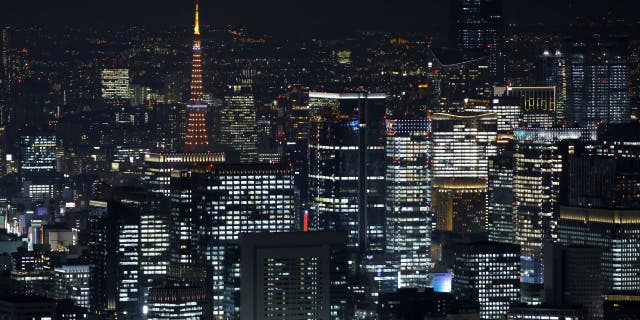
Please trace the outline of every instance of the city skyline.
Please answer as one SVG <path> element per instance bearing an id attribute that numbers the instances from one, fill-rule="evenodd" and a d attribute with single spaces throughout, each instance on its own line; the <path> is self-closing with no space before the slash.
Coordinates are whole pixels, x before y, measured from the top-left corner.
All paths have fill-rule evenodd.
<path id="1" fill-rule="evenodd" d="M 473 0 L 428 1 L 418 5 L 404 2 L 334 3 L 217 4 L 195 0 L 157 4 L 113 2 L 81 5 L 71 0 L 50 7 L 36 0 L 31 10 L 39 25 L 7 22 L 0 31 L 0 319 L 67 320 L 433 320 L 456 319 L 501 320 L 626 320 L 640 314 L 640 39 L 636 22 L 603 7 L 632 10 L 635 6 L 621 2 Z M 437 13 L 433 28 L 413 24 Z M 68 21 L 50 28 L 57 20 L 39 16 L 46 9 L 48 15 Z M 128 19 L 142 10 L 147 14 L 129 25 Z M 188 4 L 190 22 L 181 21 Z M 151 21 L 168 17 L 156 28 Z M 540 9 L 548 15 L 538 22 Z"/>

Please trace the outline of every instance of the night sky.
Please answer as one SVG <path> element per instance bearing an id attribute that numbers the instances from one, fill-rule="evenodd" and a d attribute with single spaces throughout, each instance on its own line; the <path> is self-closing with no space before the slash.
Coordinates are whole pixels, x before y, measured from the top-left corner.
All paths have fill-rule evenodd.
<path id="1" fill-rule="evenodd" d="M 202 23 L 222 26 L 230 24 L 246 26 L 256 31 L 276 34 L 312 34 L 317 35 L 346 32 L 356 29 L 364 29 L 398 31 L 447 30 L 449 0 L 326 0 L 322 1 L 304 0 L 234 0 L 230 1 L 212 0 L 201 0 Z M 142 24 L 150 26 L 179 25 L 192 23 L 193 0 L 4 0 L 0 10 L 0 24 L 82 25 L 87 24 L 98 26 L 103 25 Z M 530 25 L 541 22 L 547 26 L 564 27 L 578 15 L 592 18 L 606 15 L 610 11 L 628 20 L 633 20 L 635 15 L 640 9 L 640 1 L 634 0 L 595 1 L 588 0 L 504 0 L 505 6 L 505 16 L 508 23 L 516 22 L 522 25 Z"/>

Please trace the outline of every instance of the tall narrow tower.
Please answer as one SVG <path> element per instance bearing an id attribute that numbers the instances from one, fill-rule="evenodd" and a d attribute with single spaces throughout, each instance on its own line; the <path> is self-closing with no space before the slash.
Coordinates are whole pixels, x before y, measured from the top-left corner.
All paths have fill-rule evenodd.
<path id="1" fill-rule="evenodd" d="M 189 103 L 187 105 L 188 111 L 187 128 L 185 140 L 185 152 L 202 152 L 207 151 L 208 145 L 208 136 L 206 124 L 206 116 L 207 106 L 203 101 L 202 74 L 202 68 L 201 47 L 199 21 L 199 15 L 198 0 L 196 0 L 194 32 L 194 39 L 192 63 L 191 88 L 191 94 Z"/>

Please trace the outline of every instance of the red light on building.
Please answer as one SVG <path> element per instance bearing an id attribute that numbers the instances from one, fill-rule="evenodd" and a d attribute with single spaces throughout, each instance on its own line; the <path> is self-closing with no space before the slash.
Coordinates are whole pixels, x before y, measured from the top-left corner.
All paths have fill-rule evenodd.
<path id="1" fill-rule="evenodd" d="M 305 211 L 303 217 L 303 231 L 306 232 L 308 231 L 308 211 Z"/>

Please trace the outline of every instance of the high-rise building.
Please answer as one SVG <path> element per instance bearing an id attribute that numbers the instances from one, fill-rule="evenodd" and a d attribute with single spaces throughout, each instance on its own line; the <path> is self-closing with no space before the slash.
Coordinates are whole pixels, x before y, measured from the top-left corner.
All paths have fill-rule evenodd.
<path id="1" fill-rule="evenodd" d="M 231 86 L 228 88 L 230 92 L 224 97 L 224 102 L 220 114 L 220 135 L 218 143 L 238 153 L 241 162 L 249 163 L 257 161 L 257 129 L 255 100 L 250 86 L 244 86 Z"/>
<path id="2" fill-rule="evenodd" d="M 558 124 L 562 116 L 557 108 L 556 86 L 532 87 L 495 86 L 494 89 L 494 96 L 500 98 L 513 97 L 517 99 L 516 102 L 520 109 L 518 122 L 520 125 L 534 127 L 550 127 Z"/>
<path id="3" fill-rule="evenodd" d="M 436 222 L 436 230 L 445 231 L 450 231 L 460 233 L 483 233 L 487 231 L 488 224 L 487 207 L 487 180 L 476 178 L 434 178 L 433 185 L 431 193 L 432 197 L 432 206 Z"/>
<path id="4" fill-rule="evenodd" d="M 337 93 L 309 92 L 310 119 L 309 148 L 309 189 L 311 227 L 313 230 L 346 232 L 348 236 L 347 246 L 353 249 L 379 251 L 384 251 L 385 181 L 385 135 L 384 120 L 386 95 L 378 93 Z"/>
<path id="5" fill-rule="evenodd" d="M 475 242 L 477 243 L 461 244 L 456 249 L 456 258 L 454 266 L 454 274 L 453 291 L 458 300 L 476 302 L 480 305 L 480 319 L 504 319 L 512 304 L 519 302 L 520 296 L 520 247 L 514 244 L 487 242 Z"/>
<path id="6" fill-rule="evenodd" d="M 142 303 L 146 306 L 149 297 L 151 288 L 162 286 L 165 282 L 168 271 L 170 260 L 170 204 L 167 198 L 156 195 L 142 193 L 143 196 L 141 204 L 142 208 L 140 212 L 139 241 L 140 250 L 139 257 L 139 265 L 140 289 L 142 296 Z"/>
<path id="7" fill-rule="evenodd" d="M 127 101 L 131 99 L 129 69 L 102 69 L 101 74 L 101 81 L 102 89 L 101 87 L 102 99 L 103 99 L 112 103 L 117 103 Z"/>
<path id="8" fill-rule="evenodd" d="M 56 285 L 55 298 L 59 300 L 72 300 L 74 304 L 89 309 L 90 275 L 90 265 L 61 265 L 63 266 L 54 269 Z"/>
<path id="9" fill-rule="evenodd" d="M 147 319 L 152 320 L 185 319 L 211 319 L 212 314 L 211 309 L 212 300 L 211 287 L 211 272 L 205 260 L 204 254 L 198 245 L 197 231 L 203 217 L 194 214 L 192 197 L 191 172 L 187 170 L 175 170 L 171 172 L 170 208 L 171 212 L 168 218 L 168 239 L 169 247 L 167 251 L 169 257 L 167 266 L 158 266 L 163 271 L 167 271 L 163 275 L 164 285 L 157 285 L 145 291 L 146 303 L 143 307 L 143 312 L 147 311 Z M 155 244 L 158 248 L 166 242 L 162 241 L 161 244 Z M 165 234 L 161 230 L 160 237 Z M 160 222 L 155 224 L 160 227 Z"/>
<path id="10" fill-rule="evenodd" d="M 602 319 L 603 313 L 603 306 L 601 296 L 603 294 L 601 276 L 601 249 L 596 247 L 576 246 L 566 246 L 556 243 L 546 243 L 544 249 L 544 262 L 545 266 L 544 275 L 545 304 L 555 306 L 581 306 L 585 311 L 586 319 Z"/>
<path id="11" fill-rule="evenodd" d="M 602 250 L 601 261 L 601 274 L 603 278 L 603 292 L 622 291 L 640 291 L 640 210 L 600 209 L 585 207 L 575 207 L 561 206 L 558 224 L 558 242 L 565 245 L 574 246 L 589 246 L 598 248 Z"/>
<path id="12" fill-rule="evenodd" d="M 451 17 L 450 17 L 452 29 L 450 33 L 451 43 L 452 47 L 462 51 L 465 56 L 474 57 L 485 55 L 489 55 L 489 69 L 494 83 L 500 83 L 504 81 L 503 42 L 504 42 L 503 9 L 501 0 L 456 0 L 451 2 Z"/>
<path id="13" fill-rule="evenodd" d="M 170 180 L 172 171 L 177 170 L 177 171 L 190 170 L 196 166 L 212 164 L 225 162 L 226 158 L 225 153 L 213 152 L 207 153 L 147 153 L 144 158 L 146 170 L 144 174 L 144 182 L 148 191 L 152 193 L 162 194 L 166 196 L 170 196 Z"/>
<path id="14" fill-rule="evenodd" d="M 193 287 L 185 286 L 183 287 L 174 287 L 152 288 L 149 297 L 149 306 L 144 310 L 147 312 L 146 319 L 151 320 L 168 320 L 179 319 L 181 320 L 210 319 L 210 315 L 207 314 L 207 310 L 204 306 L 204 301 L 209 297 L 204 287 Z"/>
<path id="15" fill-rule="evenodd" d="M 434 178 L 478 178 L 486 180 L 488 176 L 488 158 L 496 155 L 497 122 L 495 113 L 463 112 L 461 113 L 432 113 L 430 117 L 432 124 L 432 174 Z"/>
<path id="16" fill-rule="evenodd" d="M 567 100 L 567 65 L 565 55 L 560 51 L 551 52 L 545 49 L 536 62 L 536 86 L 554 86 L 556 89 L 556 123 L 560 124 L 564 122 L 565 112 L 565 108 Z"/>
<path id="17" fill-rule="evenodd" d="M 295 181 L 297 186 L 308 186 L 308 146 L 309 124 L 309 110 L 307 92 L 300 86 L 294 86 L 288 100 L 284 105 L 284 118 L 283 125 L 284 137 L 280 137 L 283 148 L 284 163 L 288 162 L 292 165 Z M 300 200 L 301 208 L 308 209 L 308 205 L 309 201 L 308 197 L 309 191 L 307 187 L 303 187 L 300 191 Z"/>
<path id="18" fill-rule="evenodd" d="M 500 143 L 498 146 L 498 154 L 489 160 L 488 195 L 488 205 L 487 209 L 489 238 L 490 241 L 509 243 L 514 243 L 515 239 L 514 232 L 514 221 L 513 217 L 514 209 L 513 172 L 514 163 L 513 152 L 514 143 Z"/>
<path id="19" fill-rule="evenodd" d="M 425 119 L 415 120 L 394 119 L 386 121 L 386 144 L 385 148 L 387 161 L 386 176 L 387 185 L 386 196 L 386 220 L 385 224 L 386 252 L 398 255 L 399 259 L 398 274 L 398 287 L 404 287 L 423 288 L 427 286 L 427 273 L 430 266 L 430 258 L 429 251 L 431 243 L 431 191 L 429 165 L 430 152 L 429 131 L 430 122 Z"/>
<path id="20" fill-rule="evenodd" d="M 291 171 L 289 166 L 261 164 L 222 164 L 195 170 L 192 174 L 191 188 L 194 216 L 200 219 L 196 225 L 196 252 L 203 255 L 212 268 L 213 310 L 214 317 L 226 315 L 232 317 L 239 312 L 239 245 L 238 241 L 240 234 L 268 232 L 289 232 L 296 229 L 297 198 Z"/>
<path id="21" fill-rule="evenodd" d="M 89 243 L 90 257 L 90 311 L 96 315 L 114 313 L 125 319 L 137 319 L 141 316 L 140 273 L 140 204 L 124 199 L 125 201 L 94 202 L 96 206 L 101 206 L 107 210 L 97 210 L 89 219 L 90 239 Z"/>
<path id="22" fill-rule="evenodd" d="M 485 232 L 487 227 L 487 180 L 489 172 L 489 158 L 496 155 L 497 124 L 496 113 L 466 111 L 461 113 L 434 113 L 430 115 L 432 131 L 431 171 L 433 179 L 432 206 L 436 224 L 436 229 L 441 230 L 461 232 Z"/>
<path id="23" fill-rule="evenodd" d="M 343 319 L 348 317 L 349 298 L 347 294 L 347 279 L 348 269 L 346 249 L 346 234 L 329 232 L 293 232 L 291 233 L 281 233 L 243 234 L 240 238 L 241 257 L 240 262 L 241 288 L 240 319 L 245 320 L 270 319 Z"/>
<path id="24" fill-rule="evenodd" d="M 516 144 L 514 155 L 513 190 L 515 197 L 515 241 L 522 246 L 522 264 L 523 278 L 524 282 L 543 283 L 543 244 L 548 241 L 554 241 L 556 237 L 555 230 L 557 223 L 559 204 L 560 178 L 562 171 L 562 159 L 557 143 L 564 140 L 595 140 L 597 135 L 595 129 L 583 128 L 519 128 L 514 133 Z"/>
<path id="25" fill-rule="evenodd" d="M 572 206 L 603 208 L 635 209 L 640 208 L 640 138 L 637 133 L 640 129 L 640 124 L 601 125 L 598 129 L 598 140 L 582 144 L 567 146 L 564 156 L 564 164 L 565 171 L 562 182 L 564 193 L 563 203 Z"/>
<path id="26" fill-rule="evenodd" d="M 568 98 L 565 118 L 569 125 L 592 126 L 601 123 L 621 123 L 630 122 L 630 99 L 628 94 L 629 82 L 629 71 L 626 52 L 627 48 L 627 39 L 618 37 L 607 37 L 596 34 L 589 38 L 571 41 L 568 47 L 567 61 L 568 69 Z"/>
<path id="27" fill-rule="evenodd" d="M 204 152 L 208 151 L 209 146 L 207 124 L 207 106 L 203 101 L 202 63 L 198 2 L 196 1 L 195 13 L 194 36 L 194 40 L 192 56 L 191 85 L 191 95 L 189 103 L 187 105 L 188 112 L 187 125 L 187 129 L 184 144 L 185 152 Z"/>
<path id="28" fill-rule="evenodd" d="M 19 141 L 20 153 L 20 164 L 19 171 L 22 185 L 23 193 L 34 201 L 44 201 L 52 198 L 59 192 L 57 168 L 57 148 L 58 144 L 56 135 L 25 135 L 21 136 Z"/>
<path id="29" fill-rule="evenodd" d="M 513 133 L 513 130 L 520 126 L 522 107 L 521 99 L 519 97 L 509 96 L 493 96 L 491 110 L 496 113 L 497 123 L 497 131 L 500 136 L 509 135 Z"/>

